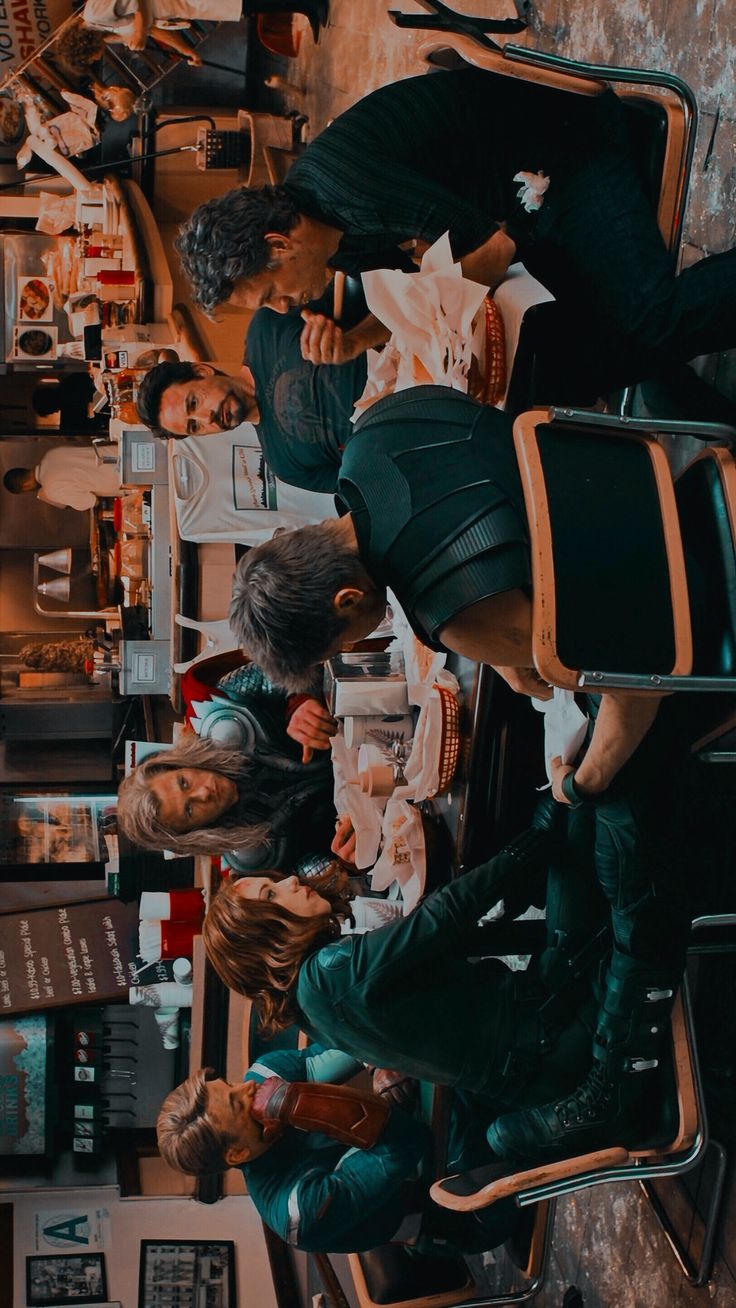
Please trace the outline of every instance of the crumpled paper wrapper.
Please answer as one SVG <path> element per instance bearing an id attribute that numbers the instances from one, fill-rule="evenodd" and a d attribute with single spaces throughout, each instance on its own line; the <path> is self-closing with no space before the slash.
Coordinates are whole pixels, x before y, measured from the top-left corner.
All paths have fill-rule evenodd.
<path id="1" fill-rule="evenodd" d="M 532 697 L 532 704 L 537 711 L 544 714 L 545 738 L 544 742 L 545 766 L 548 779 L 551 785 L 552 779 L 551 760 L 559 756 L 564 764 L 573 764 L 585 738 L 589 720 L 576 704 L 573 692 L 554 686 L 552 699 L 544 701 Z"/>
<path id="2" fill-rule="evenodd" d="M 62 155 L 68 158 L 84 152 L 99 142 L 100 135 L 95 125 L 97 105 L 89 98 L 70 91 L 61 91 L 62 98 L 71 106 L 67 112 L 45 120 L 27 115 L 32 135 L 56 149 Z M 17 155 L 18 168 L 24 168 L 30 161 L 34 146 L 26 140 Z"/>
<path id="3" fill-rule="evenodd" d="M 531 213 L 537 211 L 543 206 L 544 196 L 550 184 L 550 178 L 541 172 L 533 173 L 525 171 L 521 171 L 514 175 L 513 181 L 521 184 L 517 193 L 517 197 L 525 211 Z"/>
<path id="4" fill-rule="evenodd" d="M 445 668 L 446 654 L 433 652 L 417 640 L 395 596 L 389 591 L 388 600 L 392 610 L 394 637 L 389 649 L 402 651 L 404 656 L 409 704 L 421 709 L 411 753 L 405 771 L 407 785 L 399 787 L 388 801 L 362 794 L 357 785 L 348 784 L 358 775 L 358 750 L 347 749 L 341 729 L 332 740 L 332 758 L 335 781 L 334 800 L 337 813 L 348 813 L 356 835 L 356 863 L 359 868 L 369 867 L 376 860 L 381 836 L 381 821 L 383 809 L 392 803 L 429 798 L 436 791 L 439 777 L 439 752 L 441 733 L 441 708 L 435 684 L 444 685 L 456 695 L 459 690 L 457 679 Z"/>
<path id="5" fill-rule="evenodd" d="M 76 209 L 77 201 L 76 192 L 69 195 L 57 195 L 52 193 L 42 192 L 40 196 L 39 212 L 36 224 L 36 230 L 51 235 L 59 235 L 74 225 L 76 220 Z"/>
<path id="6" fill-rule="evenodd" d="M 383 850 L 371 874 L 371 883 L 373 891 L 384 891 L 396 881 L 401 891 L 405 913 L 411 912 L 423 894 L 426 881 L 426 859 L 424 834 L 421 816 L 417 809 L 403 799 L 392 798 L 387 804 L 382 824 Z"/>
<path id="7" fill-rule="evenodd" d="M 334 803 L 338 814 L 347 814 L 350 818 L 356 837 L 355 863 L 360 870 L 372 867 L 377 856 L 380 842 L 382 817 L 385 801 L 363 794 L 356 783 L 358 778 L 357 757 L 358 751 L 347 749 L 341 728 L 331 742 L 334 779 Z"/>
<path id="8" fill-rule="evenodd" d="M 411 753 L 404 770 L 410 798 L 419 801 L 432 797 L 438 789 L 442 717 L 441 699 L 435 687 L 440 684 L 457 696 L 459 689 L 457 679 L 445 666 L 447 654 L 430 650 L 417 639 L 394 595 L 390 594 L 389 601 L 393 610 L 395 639 L 391 647 L 400 649 L 404 655 L 409 703 L 420 707 Z"/>
<path id="9" fill-rule="evenodd" d="M 445 668 L 446 653 L 432 651 L 416 637 L 398 601 L 389 589 L 388 594 L 388 602 L 391 608 L 394 637 L 389 649 L 403 652 L 409 704 L 423 706 L 427 699 L 432 686 L 438 679 L 441 671 Z M 451 679 L 451 683 L 457 689 L 458 683 L 452 674 L 447 671 L 446 676 Z"/>
<path id="10" fill-rule="evenodd" d="M 410 274 L 395 270 L 377 270 L 364 273 L 362 279 L 369 310 L 391 331 L 391 338 L 381 353 L 369 352 L 366 388 L 356 405 L 355 418 L 379 396 L 423 384 L 440 384 L 467 392 L 469 371 L 472 358 L 472 323 L 487 293 L 486 288 L 464 278 L 459 264 L 453 261 L 448 233 L 444 233 L 423 255 L 419 272 Z"/>

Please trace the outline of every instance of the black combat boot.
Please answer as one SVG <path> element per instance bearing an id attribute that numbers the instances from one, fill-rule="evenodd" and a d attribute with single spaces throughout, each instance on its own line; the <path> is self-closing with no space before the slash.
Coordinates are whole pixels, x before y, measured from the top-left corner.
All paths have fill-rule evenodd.
<path id="1" fill-rule="evenodd" d="M 639 965 L 615 952 L 606 979 L 606 990 L 593 1042 L 593 1065 L 586 1079 L 568 1094 L 546 1104 L 504 1114 L 489 1126 L 488 1143 L 498 1156 L 511 1159 L 542 1160 L 570 1156 L 616 1146 L 628 1147 L 644 1142 L 651 1128 L 647 1107 L 652 1108 L 653 1075 L 669 1032 L 669 1018 L 680 975 Z"/>

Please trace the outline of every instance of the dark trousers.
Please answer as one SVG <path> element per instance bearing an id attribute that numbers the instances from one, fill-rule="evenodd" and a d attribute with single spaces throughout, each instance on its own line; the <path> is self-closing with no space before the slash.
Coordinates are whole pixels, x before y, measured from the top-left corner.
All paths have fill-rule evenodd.
<path id="1" fill-rule="evenodd" d="M 540 147 L 548 162 L 539 164 L 551 179 L 541 210 L 528 216 L 517 206 L 509 225 L 525 264 L 563 303 L 572 304 L 580 314 L 580 336 L 595 332 L 609 357 L 600 364 L 630 381 L 649 376 L 665 364 L 736 346 L 736 249 L 706 258 L 675 277 L 673 259 L 662 240 L 651 203 L 644 194 L 632 154 L 628 127 L 619 100 L 610 92 L 595 100 L 582 103 L 567 124 L 561 141 Z"/>
<path id="2" fill-rule="evenodd" d="M 691 735 L 691 715 L 696 706 L 687 695 L 663 700 L 656 721 L 634 755 L 616 777 L 608 791 L 595 802 L 569 812 L 569 842 L 592 839 L 595 874 L 610 907 L 614 949 L 627 961 L 626 969 L 633 975 L 656 968 L 679 975 L 683 970 L 690 925 L 689 899 L 684 881 L 681 843 L 679 836 Z M 590 697 L 591 710 L 596 713 L 600 697 Z"/>

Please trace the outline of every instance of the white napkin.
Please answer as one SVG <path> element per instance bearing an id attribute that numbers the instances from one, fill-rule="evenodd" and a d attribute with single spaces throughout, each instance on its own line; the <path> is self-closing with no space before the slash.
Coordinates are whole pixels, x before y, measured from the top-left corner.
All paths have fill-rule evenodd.
<path id="1" fill-rule="evenodd" d="M 586 735 L 588 719 L 577 706 L 572 692 L 555 686 L 552 699 L 544 701 L 535 698 L 531 699 L 534 708 L 545 715 L 545 765 L 548 781 L 552 782 L 551 760 L 559 756 L 563 763 L 570 764 L 574 761 Z"/>
<path id="2" fill-rule="evenodd" d="M 341 727 L 331 742 L 334 778 L 334 803 L 338 814 L 348 813 L 356 836 L 355 864 L 360 869 L 369 868 L 375 862 L 380 842 L 382 813 L 385 801 L 362 793 L 359 786 L 349 782 L 357 780 L 358 769 L 357 764 L 358 750 L 347 749 Z"/>
<path id="3" fill-rule="evenodd" d="M 415 731 L 411 752 L 404 771 L 408 789 L 405 797 L 421 801 L 435 795 L 439 782 L 439 769 L 442 728 L 442 707 L 436 685 L 444 686 L 456 696 L 459 692 L 459 684 L 454 675 L 445 667 L 446 653 L 432 651 L 418 640 L 395 596 L 389 592 L 389 600 L 394 616 L 393 621 L 395 637 L 391 647 L 400 649 L 404 656 L 409 704 L 420 706 L 420 714 Z"/>
<path id="4" fill-rule="evenodd" d="M 405 913 L 409 913 L 416 905 L 424 892 L 426 880 L 426 856 L 423 825 L 419 811 L 403 799 L 390 799 L 387 805 L 382 826 L 383 850 L 370 875 L 373 891 L 385 890 L 395 882 L 400 885 Z"/>
<path id="5" fill-rule="evenodd" d="M 510 379 L 514 360 L 518 344 L 522 321 L 527 310 L 534 305 L 552 301 L 556 298 L 534 277 L 529 273 L 522 263 L 515 263 L 509 267 L 506 277 L 494 293 L 494 299 L 501 313 L 504 325 L 506 364 L 506 376 Z M 484 334 L 485 325 L 482 319 L 475 333 Z M 474 342 L 474 351 L 479 358 L 481 345 Z M 499 403 L 498 407 L 503 408 L 505 396 Z"/>
<path id="6" fill-rule="evenodd" d="M 374 399 L 381 395 L 427 383 L 446 385 L 467 393 L 467 378 L 472 356 L 471 348 L 472 322 L 486 295 L 488 289 L 464 278 L 459 264 L 453 261 L 448 232 L 424 254 L 419 272 L 410 274 L 395 270 L 376 270 L 364 273 L 362 280 L 369 309 L 391 332 L 391 338 L 379 357 L 370 356 L 366 388 L 356 407 L 356 416 Z"/>

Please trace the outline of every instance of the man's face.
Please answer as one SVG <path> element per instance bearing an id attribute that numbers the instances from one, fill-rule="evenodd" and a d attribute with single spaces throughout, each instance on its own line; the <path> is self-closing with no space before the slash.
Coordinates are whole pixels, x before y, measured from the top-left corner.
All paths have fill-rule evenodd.
<path id="1" fill-rule="evenodd" d="M 223 1079 L 215 1079 L 207 1083 L 207 1114 L 215 1131 L 230 1140 L 224 1151 L 226 1160 L 232 1165 L 258 1157 L 268 1149 L 269 1145 L 264 1141 L 262 1126 L 251 1117 L 252 1104 L 259 1084 L 254 1081 L 230 1083 Z M 245 1157 L 236 1157 L 244 1151 Z M 231 1149 L 234 1157 L 228 1156 Z"/>
<path id="2" fill-rule="evenodd" d="M 232 306 L 253 310 L 266 307 L 283 314 L 296 307 L 300 308 L 322 295 L 333 274 L 327 266 L 327 249 L 316 240 L 310 240 L 300 224 L 288 236 L 270 235 L 265 238 L 270 246 L 272 266 L 251 278 L 238 280 L 228 302 Z"/>
<path id="3" fill-rule="evenodd" d="M 170 384 L 162 393 L 159 414 L 159 425 L 174 436 L 208 435 L 234 429 L 246 421 L 257 421 L 259 415 L 256 400 L 244 378 L 228 376 L 204 368 L 193 380 Z"/>
<path id="4" fill-rule="evenodd" d="M 166 830 L 180 834 L 212 826 L 233 806 L 238 796 L 237 786 L 231 779 L 221 773 L 205 769 L 185 768 L 165 769 L 153 776 L 148 783 L 148 789 L 156 800 L 158 820 Z"/>

